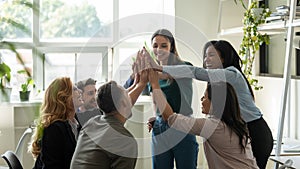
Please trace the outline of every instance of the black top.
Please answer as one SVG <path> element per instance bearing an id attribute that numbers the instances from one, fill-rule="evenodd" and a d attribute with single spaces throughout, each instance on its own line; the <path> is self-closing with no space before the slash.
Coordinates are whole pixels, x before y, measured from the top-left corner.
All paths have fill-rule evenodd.
<path id="1" fill-rule="evenodd" d="M 51 124 L 46 128 L 44 129 L 43 136 L 41 142 L 41 152 L 37 158 L 33 169 L 68 169 L 70 168 L 70 164 L 76 145 L 76 141 L 70 125 L 69 125 L 68 121 L 55 121 L 55 122 Z"/>

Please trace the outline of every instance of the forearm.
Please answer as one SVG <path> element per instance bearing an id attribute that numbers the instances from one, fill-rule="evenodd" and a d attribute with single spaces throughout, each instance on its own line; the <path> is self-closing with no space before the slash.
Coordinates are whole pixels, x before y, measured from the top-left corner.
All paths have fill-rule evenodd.
<path id="1" fill-rule="evenodd" d="M 153 101 L 156 107 L 157 108 L 158 108 L 161 113 L 164 120 L 167 120 L 169 116 L 170 116 L 174 113 L 171 107 L 167 101 L 163 93 L 158 84 L 154 84 L 156 85 L 152 85 L 153 92 L 152 93 Z"/>
<path id="2" fill-rule="evenodd" d="M 133 84 L 125 90 L 129 91 L 127 92 L 129 93 L 135 88 L 136 84 Z"/>
<path id="3" fill-rule="evenodd" d="M 168 123 L 170 127 L 174 128 L 183 132 L 195 135 L 200 135 L 203 127 L 205 123 L 205 119 L 199 118 L 188 117 L 180 114 L 172 114 L 168 119 Z"/>
<path id="4" fill-rule="evenodd" d="M 140 95 L 145 88 L 147 84 L 148 83 L 137 83 L 137 84 L 133 86 L 131 90 L 128 90 L 129 96 L 131 99 L 132 106 L 133 106 Z"/>

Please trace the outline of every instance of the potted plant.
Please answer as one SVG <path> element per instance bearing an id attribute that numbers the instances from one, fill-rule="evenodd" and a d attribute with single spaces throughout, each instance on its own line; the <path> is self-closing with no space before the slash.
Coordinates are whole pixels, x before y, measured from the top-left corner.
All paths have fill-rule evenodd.
<path id="1" fill-rule="evenodd" d="M 35 87 L 34 80 L 33 81 L 32 77 L 28 76 L 30 77 L 26 77 L 25 82 L 21 83 L 21 90 L 19 92 L 20 96 L 20 100 L 23 101 L 28 101 L 29 99 L 31 86 L 32 87 L 34 88 Z M 28 72 L 24 70 L 21 70 L 17 72 L 20 74 L 25 74 Z"/>
<path id="2" fill-rule="evenodd" d="M 263 24 L 268 16 L 270 16 L 271 13 L 268 8 L 264 8 L 264 7 L 257 10 L 259 8 L 259 4 L 257 0 L 253 0 L 248 9 L 244 12 L 243 27 L 243 35 L 242 44 L 241 42 L 239 53 L 242 58 L 243 64 L 242 66 L 244 74 L 245 74 L 249 82 L 254 88 L 256 90 L 263 89 L 261 88 L 263 87 L 258 84 L 258 80 L 254 78 L 252 73 L 253 65 L 256 53 L 259 49 L 260 45 L 264 43 L 269 44 L 270 40 L 269 35 L 260 33 L 258 30 L 259 25 Z"/>
<path id="3" fill-rule="evenodd" d="M 2 102 L 5 102 L 10 101 L 10 97 L 11 91 L 12 89 L 8 87 L 8 83 L 10 82 L 11 76 L 11 70 L 9 66 L 3 62 L 1 56 L 0 57 L 0 97 Z"/>

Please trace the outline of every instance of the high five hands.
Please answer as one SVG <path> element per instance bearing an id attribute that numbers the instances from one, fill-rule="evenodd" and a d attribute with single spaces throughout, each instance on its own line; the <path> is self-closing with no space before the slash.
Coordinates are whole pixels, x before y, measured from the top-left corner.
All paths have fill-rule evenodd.
<path id="1" fill-rule="evenodd" d="M 152 69 L 158 71 L 162 71 L 162 66 L 161 66 L 152 58 L 147 50 L 146 50 L 144 46 L 142 49 L 138 51 L 137 56 L 134 63 L 134 74 L 139 73 L 139 74 L 143 71 L 148 69 Z"/>
<path id="2" fill-rule="evenodd" d="M 139 76 L 145 76 L 149 77 L 147 79 L 151 85 L 152 86 L 154 85 L 159 87 L 158 80 L 159 75 L 158 75 L 157 71 L 162 71 L 162 67 L 152 58 L 144 46 L 142 49 L 137 52 L 137 55 L 135 61 L 133 65 L 133 70 L 136 78 L 135 81 L 137 82 L 139 78 Z M 152 130 L 156 117 L 150 117 L 148 120 L 147 125 L 149 133 Z"/>

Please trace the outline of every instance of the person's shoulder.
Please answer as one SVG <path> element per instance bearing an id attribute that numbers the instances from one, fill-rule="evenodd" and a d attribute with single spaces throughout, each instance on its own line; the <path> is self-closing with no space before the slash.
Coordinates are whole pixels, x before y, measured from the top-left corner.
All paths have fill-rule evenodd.
<path id="1" fill-rule="evenodd" d="M 46 129 L 51 130 L 61 128 L 66 128 L 67 125 L 69 125 L 68 121 L 66 121 L 58 120 L 54 122 L 49 125 Z"/>
<path id="2" fill-rule="evenodd" d="M 62 126 L 67 125 L 65 124 L 69 122 L 61 120 L 56 120 L 58 121 L 55 121 L 49 125 L 49 127 L 52 126 Z"/>
<path id="3" fill-rule="evenodd" d="M 230 66 L 226 68 L 226 70 L 238 73 L 239 71 L 236 67 L 232 66 Z"/>
<path id="4" fill-rule="evenodd" d="M 183 61 L 178 64 L 179 65 L 187 65 L 192 66 L 194 65 L 190 62 L 186 61 Z"/>

